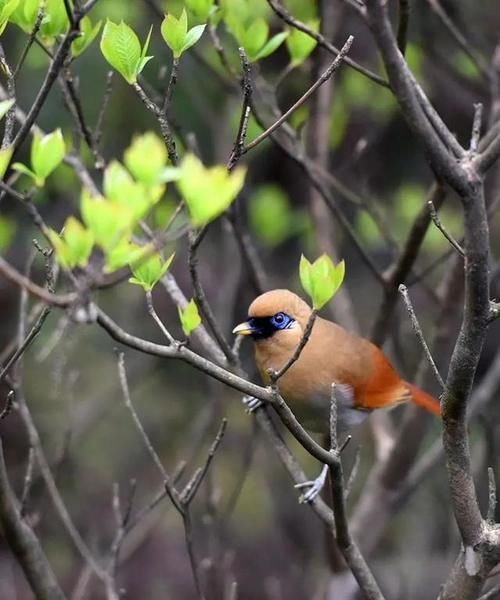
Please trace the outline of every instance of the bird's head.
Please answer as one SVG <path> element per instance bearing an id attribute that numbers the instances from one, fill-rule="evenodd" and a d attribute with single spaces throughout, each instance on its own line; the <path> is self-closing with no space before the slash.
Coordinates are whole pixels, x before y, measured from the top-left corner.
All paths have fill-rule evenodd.
<path id="1" fill-rule="evenodd" d="M 311 313 L 311 308 L 297 295 L 287 290 L 277 289 L 265 293 L 257 297 L 251 304 L 248 310 L 248 317 L 246 321 L 238 325 L 233 329 L 233 333 L 239 335 L 250 335 L 256 341 L 279 337 L 286 337 L 289 341 L 297 343 L 301 338 L 307 322 Z"/>

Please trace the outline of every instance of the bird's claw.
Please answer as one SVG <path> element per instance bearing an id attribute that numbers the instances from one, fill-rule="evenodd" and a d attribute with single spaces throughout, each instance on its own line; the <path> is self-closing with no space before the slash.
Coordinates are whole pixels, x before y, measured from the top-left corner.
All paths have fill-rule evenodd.
<path id="1" fill-rule="evenodd" d="M 243 396 L 242 401 L 244 405 L 246 410 L 249 414 L 253 413 L 264 404 L 263 403 L 260 399 L 250 396 L 247 395 Z"/>
<path id="2" fill-rule="evenodd" d="M 328 465 L 324 465 L 319 476 L 316 479 L 296 484 L 293 486 L 297 489 L 304 489 L 305 491 L 300 495 L 299 499 L 299 503 L 309 503 L 313 501 L 318 495 L 321 491 L 326 481 L 328 470 Z"/>

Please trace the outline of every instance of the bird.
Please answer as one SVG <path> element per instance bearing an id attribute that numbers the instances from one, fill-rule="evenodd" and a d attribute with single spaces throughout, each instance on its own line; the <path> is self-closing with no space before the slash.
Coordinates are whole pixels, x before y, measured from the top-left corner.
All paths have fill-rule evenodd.
<path id="1" fill-rule="evenodd" d="M 403 380 L 380 349 L 368 340 L 350 332 L 334 322 L 316 316 L 310 336 L 297 359 L 277 381 L 278 390 L 300 423 L 311 432 L 328 433 L 332 387 L 335 383 L 335 396 L 337 404 L 337 431 L 343 434 L 360 423 L 375 410 L 391 408 L 405 402 L 413 402 L 435 415 L 440 415 L 440 405 L 436 399 L 411 383 Z M 301 341 L 312 311 L 311 307 L 295 293 L 285 289 L 275 289 L 259 295 L 249 306 L 247 320 L 233 328 L 233 334 L 253 337 L 255 344 L 255 361 L 263 383 L 270 384 L 272 371 L 277 372 L 288 362 Z"/>

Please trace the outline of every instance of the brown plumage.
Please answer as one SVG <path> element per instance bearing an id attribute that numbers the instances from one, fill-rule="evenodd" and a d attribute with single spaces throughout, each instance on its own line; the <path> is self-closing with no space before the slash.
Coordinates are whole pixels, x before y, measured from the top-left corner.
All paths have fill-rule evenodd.
<path id="1" fill-rule="evenodd" d="M 278 383 L 280 392 L 300 421 L 313 431 L 328 431 L 328 417 L 332 382 L 336 383 L 339 428 L 346 429 L 359 422 L 374 409 L 391 407 L 406 401 L 412 401 L 435 414 L 439 414 L 439 402 L 415 386 L 402 380 L 381 351 L 371 342 L 347 331 L 333 322 L 317 317 L 309 339 L 298 359 L 280 379 Z M 273 290 L 256 298 L 248 309 L 248 321 L 235 328 L 234 333 L 254 336 L 256 365 L 265 384 L 269 382 L 268 369 L 278 370 L 285 365 L 300 342 L 312 309 L 297 295 L 287 290 Z"/>

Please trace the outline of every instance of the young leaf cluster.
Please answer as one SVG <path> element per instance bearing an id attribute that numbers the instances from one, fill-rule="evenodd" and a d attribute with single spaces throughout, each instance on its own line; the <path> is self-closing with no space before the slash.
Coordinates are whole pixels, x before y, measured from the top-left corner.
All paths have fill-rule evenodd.
<path id="1" fill-rule="evenodd" d="M 43 136 L 36 130 L 33 136 L 30 158 L 31 162 L 31 168 L 19 162 L 13 164 L 13 169 L 31 178 L 37 187 L 43 187 L 46 179 L 61 163 L 66 153 L 66 147 L 61 130 L 58 129 L 53 132 Z"/>
<path id="2" fill-rule="evenodd" d="M 170 13 L 166 15 L 161 25 L 161 33 L 164 40 L 167 45 L 172 51 L 174 59 L 179 59 L 183 53 L 194 45 L 200 38 L 203 33 L 205 28 L 204 24 L 195 26 L 188 30 L 188 23 L 186 10 L 184 8 L 179 18 Z"/>
<path id="3" fill-rule="evenodd" d="M 278 33 L 273 36 L 269 37 L 269 26 L 266 20 L 262 17 L 254 15 L 251 5 L 247 0 L 226 0 L 223 4 L 223 18 L 227 28 L 237 41 L 238 45 L 244 48 L 246 54 L 250 62 L 255 62 L 271 55 L 283 42 L 288 37 L 288 32 L 282 32 Z"/>
<path id="4" fill-rule="evenodd" d="M 311 299 L 314 309 L 319 310 L 333 297 L 341 285 L 343 281 L 345 273 L 345 264 L 343 260 L 335 266 L 328 255 L 324 254 L 311 264 L 302 254 L 300 262 L 299 271 L 301 285 Z"/>

